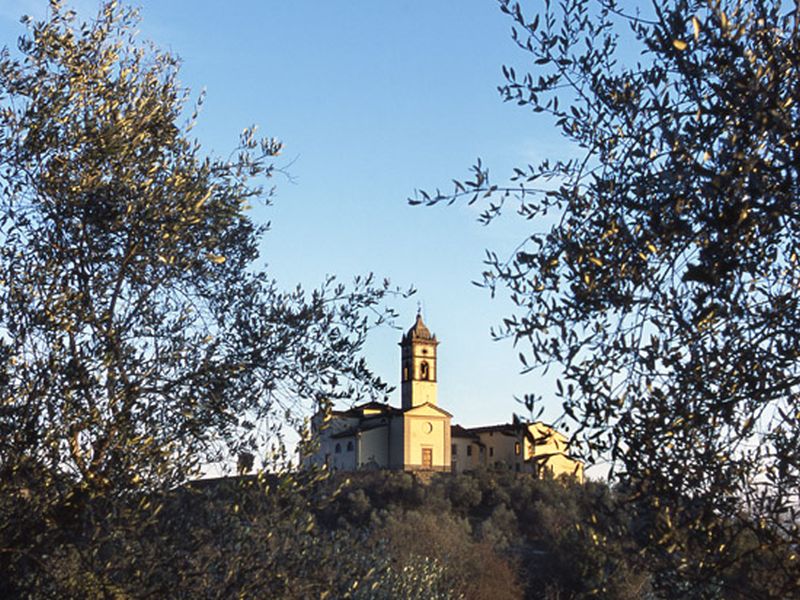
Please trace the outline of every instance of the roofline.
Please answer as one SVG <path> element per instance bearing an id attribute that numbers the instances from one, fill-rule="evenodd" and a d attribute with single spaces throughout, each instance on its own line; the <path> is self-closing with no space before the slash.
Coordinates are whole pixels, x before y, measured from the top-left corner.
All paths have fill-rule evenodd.
<path id="1" fill-rule="evenodd" d="M 467 431 L 482 432 L 512 430 L 521 429 L 533 426 L 541 426 L 561 435 L 564 437 L 553 425 L 540 421 L 520 421 L 519 424 L 511 423 L 498 424 L 494 425 L 486 425 L 474 427 L 465 427 Z"/>
<path id="2" fill-rule="evenodd" d="M 476 433 L 490 432 L 510 430 L 515 430 L 516 426 L 512 423 L 505 423 L 507 424 L 491 425 L 466 428 L 464 428 L 468 431 Z"/>
<path id="3" fill-rule="evenodd" d="M 425 402 L 425 403 L 411 407 L 406 409 L 399 409 L 401 413 L 405 414 L 410 411 L 424 406 L 428 406 L 432 407 L 448 416 L 452 418 L 453 416 L 452 414 L 435 404 L 429 402 Z"/>

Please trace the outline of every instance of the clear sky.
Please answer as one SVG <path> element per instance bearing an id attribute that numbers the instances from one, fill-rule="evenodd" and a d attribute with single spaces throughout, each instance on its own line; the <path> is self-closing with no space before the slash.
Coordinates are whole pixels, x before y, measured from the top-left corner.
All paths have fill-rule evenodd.
<path id="1" fill-rule="evenodd" d="M 524 65 L 525 58 L 510 39 L 511 23 L 493 0 L 306 1 L 242 0 L 227 3 L 204 0 L 140 0 L 142 37 L 182 57 L 181 81 L 195 92 L 208 91 L 196 134 L 206 148 L 227 156 L 244 127 L 257 123 L 262 134 L 277 137 L 285 143 L 283 162 L 294 180 L 278 178 L 275 206 L 255 209 L 255 218 L 273 223 L 261 253 L 269 271 L 286 287 L 317 285 L 328 273 L 348 282 L 354 275 L 372 272 L 404 287 L 412 285 L 419 291 L 411 299 L 394 303 L 401 314 L 399 325 L 407 329 L 413 322 L 419 301 L 423 304 L 425 321 L 440 339 L 439 403 L 454 415 L 454 422 L 469 426 L 509 421 L 512 412 L 525 410 L 513 398 L 528 392 L 544 395 L 547 420 L 560 415 L 551 379 L 519 375 L 520 363 L 510 342 L 492 342 L 488 330 L 511 310 L 506 298 L 493 299 L 470 282 L 480 279 L 485 248 L 505 256 L 522 240 L 531 225 L 510 218 L 486 228 L 476 222 L 478 210 L 463 206 L 411 207 L 405 200 L 417 189 L 449 188 L 451 179 L 463 177 L 478 156 L 498 175 L 508 174 L 512 168 L 564 151 L 552 124 L 515 105 L 502 103 L 496 88 L 502 81 L 501 64 Z M 365 350 L 371 365 L 387 382 L 399 383 L 399 330 L 376 330 Z M 1 0 L 0 5 L 0 42 L 10 46 L 24 30 L 19 15 L 44 16 L 48 0 Z M 95 14 L 97 3 L 90 0 L 76 0 L 70 4 L 84 17 Z"/>

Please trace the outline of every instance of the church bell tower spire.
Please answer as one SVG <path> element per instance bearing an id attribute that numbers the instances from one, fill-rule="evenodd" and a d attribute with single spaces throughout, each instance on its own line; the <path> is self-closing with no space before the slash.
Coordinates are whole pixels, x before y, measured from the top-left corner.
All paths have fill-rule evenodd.
<path id="1" fill-rule="evenodd" d="M 427 403 L 435 405 L 437 401 L 437 347 L 439 343 L 436 338 L 424 324 L 422 315 L 418 312 L 415 323 L 401 339 L 401 386 L 402 406 L 404 410 Z"/>

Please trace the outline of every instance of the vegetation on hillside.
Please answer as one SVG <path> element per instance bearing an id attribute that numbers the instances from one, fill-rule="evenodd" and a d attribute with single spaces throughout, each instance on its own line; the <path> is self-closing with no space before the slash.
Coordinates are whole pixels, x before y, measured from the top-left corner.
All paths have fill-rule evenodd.
<path id="1" fill-rule="evenodd" d="M 669 562 L 644 553 L 650 521 L 660 519 L 658 512 L 624 502 L 625 496 L 596 481 L 580 484 L 570 479 L 541 480 L 507 471 L 482 471 L 461 475 L 438 474 L 424 479 L 406 472 L 372 471 L 336 475 L 326 479 L 299 476 L 292 485 L 284 477 L 259 475 L 194 482 L 159 498 L 160 511 L 142 511 L 136 503 L 117 505 L 115 514 L 105 522 L 101 533 L 77 523 L 59 523 L 60 534 L 71 539 L 36 557 L 40 564 L 21 562 L 0 585 L 3 596 L 96 598 L 155 597 L 186 598 L 428 598 L 572 600 L 594 598 L 629 600 L 674 598 L 673 588 L 661 589 L 660 572 Z M 758 539 L 740 539 L 735 550 L 740 560 L 701 585 L 686 585 L 680 598 L 748 599 L 781 597 L 780 580 L 772 576 L 781 566 L 779 554 L 758 552 Z M 696 555 L 686 555 L 690 564 L 703 556 L 699 547 Z M 92 509 L 103 501 L 96 499 L 86 507 Z"/>
<path id="2" fill-rule="evenodd" d="M 16 49 L 0 52 L 0 581 L 6 597 L 104 597 L 169 596 L 172 587 L 202 568 L 220 597 L 229 572 L 198 556 L 184 558 L 185 550 L 159 526 L 176 486 L 199 475 L 201 464 L 255 448 L 277 469 L 286 461 L 281 428 L 300 426 L 307 411 L 296 411 L 299 398 L 318 404 L 367 391 L 379 395 L 385 387 L 366 368 L 359 352 L 369 327 L 386 316 L 382 302 L 389 289 L 367 276 L 348 288 L 330 279 L 317 289 L 285 291 L 256 265 L 263 226 L 251 220 L 250 203 L 271 201 L 268 179 L 276 173 L 281 143 L 245 129 L 234 152 L 224 159 L 204 150 L 191 136 L 198 106 L 187 107 L 188 92 L 178 83 L 178 60 L 136 39 L 137 13 L 112 1 L 103 2 L 94 21 L 82 22 L 58 0 L 51 0 L 48 19 L 29 24 Z M 209 528 L 196 530 L 199 537 L 236 515 L 232 504 L 234 514 L 210 513 Z M 303 523 L 286 516 L 280 526 L 291 529 Z M 298 486 L 298 480 L 287 473 L 285 484 Z"/>
<path id="3" fill-rule="evenodd" d="M 511 257 L 488 253 L 484 283 L 493 292 L 505 288 L 516 307 L 497 335 L 515 340 L 526 372 L 557 368 L 561 373 L 558 388 L 567 422 L 574 424 L 587 460 L 609 460 L 632 501 L 646 501 L 658 515 L 649 534 L 654 559 L 672 557 L 673 593 L 680 595 L 719 576 L 735 561 L 751 559 L 735 553 L 742 540 L 758 540 L 757 554 L 781 553 L 783 567 L 774 573 L 786 596 L 800 596 L 798 488 L 800 484 L 800 293 L 800 211 L 800 12 L 796 3 L 773 0 L 657 0 L 643 4 L 605 0 L 570 0 L 534 3 L 499 0 L 500 9 L 508 15 L 526 67 L 503 67 L 502 98 L 538 115 L 561 132 L 565 145 L 536 164 L 520 165 L 504 181 L 479 162 L 469 180 L 456 182 L 452 192 L 421 193 L 414 201 L 432 204 L 462 199 L 482 204 L 485 223 L 512 206 L 531 229 Z"/>

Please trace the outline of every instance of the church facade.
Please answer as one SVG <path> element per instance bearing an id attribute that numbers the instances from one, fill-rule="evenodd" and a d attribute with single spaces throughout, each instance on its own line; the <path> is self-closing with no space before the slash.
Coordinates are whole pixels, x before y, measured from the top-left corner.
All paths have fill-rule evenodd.
<path id="1" fill-rule="evenodd" d="M 424 323 L 421 315 L 417 315 L 416 322 L 401 338 L 401 408 L 377 402 L 364 403 L 343 411 L 337 410 L 316 414 L 311 421 L 312 433 L 317 443 L 315 454 L 304 458 L 306 462 L 335 470 L 384 469 L 414 471 L 464 472 L 481 468 L 506 468 L 539 476 L 569 474 L 583 479 L 583 465 L 567 455 L 567 439 L 544 423 L 523 423 L 516 420 L 510 424 L 470 428 L 454 425 L 450 413 L 438 406 L 437 391 L 437 352 L 439 343 Z"/>

